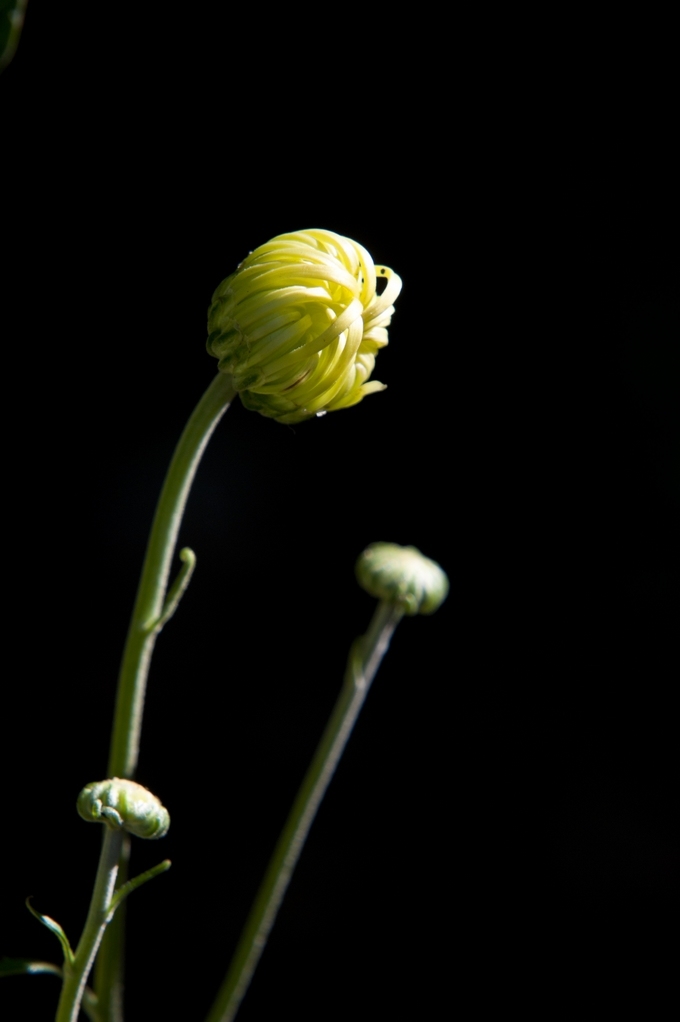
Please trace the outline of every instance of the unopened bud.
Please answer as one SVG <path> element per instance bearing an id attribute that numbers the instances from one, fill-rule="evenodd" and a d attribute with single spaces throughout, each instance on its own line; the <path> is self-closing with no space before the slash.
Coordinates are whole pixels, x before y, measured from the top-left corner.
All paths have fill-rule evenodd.
<path id="1" fill-rule="evenodd" d="M 115 778 L 89 784 L 81 791 L 77 801 L 78 814 L 88 822 L 95 821 L 105 823 L 113 829 L 123 829 L 139 837 L 154 839 L 162 837 L 167 833 L 170 823 L 169 814 L 158 798 L 140 784 L 130 780 Z"/>
<path id="2" fill-rule="evenodd" d="M 403 547 L 396 544 L 377 542 L 369 546 L 360 556 L 356 565 L 356 574 L 360 585 L 375 598 L 398 604 L 406 615 L 429 614 L 437 610 L 448 594 L 449 584 L 446 574 L 438 564 L 422 555 L 414 546 Z"/>

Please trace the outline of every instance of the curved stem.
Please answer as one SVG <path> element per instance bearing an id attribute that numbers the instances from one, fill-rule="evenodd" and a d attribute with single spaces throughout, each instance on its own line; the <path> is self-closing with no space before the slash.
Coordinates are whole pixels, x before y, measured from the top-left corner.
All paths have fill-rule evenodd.
<path id="1" fill-rule="evenodd" d="M 185 505 L 199 462 L 211 435 L 235 394 L 231 378 L 219 372 L 199 402 L 187 424 L 174 453 L 159 499 L 150 535 L 120 672 L 108 771 L 108 777 L 133 778 L 136 769 L 146 683 L 151 655 L 160 626 L 170 566 Z"/>
<path id="2" fill-rule="evenodd" d="M 371 683 L 402 614 L 394 604 L 380 602 L 377 607 L 366 635 L 353 644 L 348 660 L 344 683 L 322 738 L 303 781 L 273 854 L 241 936 L 226 978 L 205 1022 L 233 1022 L 263 950 L 312 823 L 357 719 Z"/>
<path id="3" fill-rule="evenodd" d="M 184 430 L 173 455 L 159 499 L 149 539 L 120 671 L 107 777 L 133 778 L 137 764 L 147 677 L 156 636 L 175 608 L 193 565 L 193 552 L 183 558 L 185 567 L 166 602 L 169 572 L 185 505 L 200 459 L 215 428 L 236 393 L 230 376 L 218 373 L 198 403 Z M 124 919 L 124 905 L 106 932 L 96 971 L 96 987 L 102 1022 L 122 1022 L 122 994 Z M 126 864 L 123 860 L 121 882 L 126 881 Z M 125 841 L 124 852 L 129 856 L 129 842 Z"/>
<path id="4" fill-rule="evenodd" d="M 85 926 L 72 963 L 64 962 L 64 979 L 55 1022 L 77 1022 L 81 1002 L 86 982 L 106 926 L 118 870 L 118 862 L 122 847 L 123 835 L 122 830 L 114 830 L 105 824 L 103 843 L 91 902 Z"/>

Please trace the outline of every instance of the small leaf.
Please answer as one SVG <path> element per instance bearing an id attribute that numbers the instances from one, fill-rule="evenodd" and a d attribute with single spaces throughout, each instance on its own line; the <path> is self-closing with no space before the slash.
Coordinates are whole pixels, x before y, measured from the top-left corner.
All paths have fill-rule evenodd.
<path id="1" fill-rule="evenodd" d="M 52 963 L 23 959 L 4 957 L 0 961 L 0 976 L 11 975 L 49 973 L 63 979 L 63 973 L 61 969 Z M 97 996 L 91 988 L 85 987 L 81 1006 L 82 1010 L 91 1022 L 101 1022 Z"/>
<path id="2" fill-rule="evenodd" d="M 131 892 L 158 875 L 168 870 L 171 865 L 171 861 L 167 859 L 124 884 L 121 888 L 116 891 L 110 905 L 107 917 L 107 924 L 112 919 L 115 912 L 123 901 Z"/>
<path id="3" fill-rule="evenodd" d="M 4 957 L 0 961 L 0 976 L 5 975 L 35 974 L 44 973 L 52 973 L 62 978 L 62 970 L 54 964 L 46 962 L 23 959 L 19 959 Z"/>
<path id="4" fill-rule="evenodd" d="M 159 632 L 174 614 L 182 597 L 188 586 L 196 565 L 196 556 L 192 548 L 186 547 L 179 552 L 179 558 L 184 564 L 166 596 L 160 616 L 149 629 Z"/>
<path id="5" fill-rule="evenodd" d="M 40 914 L 34 909 L 30 903 L 30 897 L 26 899 L 26 905 L 33 916 L 47 928 L 56 935 L 61 944 L 65 959 L 69 964 L 73 964 L 74 960 L 74 956 L 69 941 L 60 925 L 50 917 Z"/>

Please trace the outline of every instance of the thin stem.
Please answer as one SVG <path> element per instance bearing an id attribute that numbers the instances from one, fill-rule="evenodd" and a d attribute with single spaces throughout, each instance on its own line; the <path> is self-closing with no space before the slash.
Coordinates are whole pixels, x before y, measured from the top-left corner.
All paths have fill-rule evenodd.
<path id="1" fill-rule="evenodd" d="M 205 1022 L 232 1022 L 246 992 L 275 920 L 279 908 L 320 803 L 323 798 L 365 699 L 371 683 L 402 614 L 394 604 L 380 602 L 377 607 L 366 635 L 353 644 L 348 660 L 344 683 L 322 738 L 303 781 L 273 854 L 243 931 L 224 982 Z"/>
<path id="2" fill-rule="evenodd" d="M 106 929 L 96 962 L 94 987 L 97 997 L 101 1022 L 123 1022 L 123 988 L 125 945 L 125 926 L 127 911 L 127 903 L 123 902 Z M 124 833 L 118 878 L 119 889 L 127 880 L 129 867 L 130 847 L 130 834 Z"/>
<path id="3" fill-rule="evenodd" d="M 9 18 L 10 26 L 4 49 L 0 54 L 0 72 L 8 66 L 12 59 L 16 51 L 24 21 L 28 0 L 15 0 L 13 12 L 4 15 Z"/>
<path id="4" fill-rule="evenodd" d="M 122 846 L 123 834 L 121 830 L 114 830 L 105 824 L 102 848 L 93 893 L 85 926 L 72 963 L 64 962 L 64 979 L 55 1022 L 77 1022 L 81 1002 L 86 982 L 105 929 L 118 871 L 118 863 Z"/>
<path id="5" fill-rule="evenodd" d="M 183 559 L 185 564 L 166 604 L 169 571 L 186 502 L 201 457 L 214 430 L 236 393 L 230 376 L 218 373 L 200 400 L 189 420 L 174 452 L 159 499 L 149 539 L 120 671 L 108 770 L 108 777 L 133 778 L 137 767 L 142 718 L 149 665 L 157 634 L 177 605 L 193 566 L 193 552 Z M 97 964 L 96 987 L 102 1022 L 122 1022 L 123 947 L 125 910 L 123 905 L 107 930 Z M 126 880 L 126 863 L 121 862 L 121 883 Z M 126 853 L 129 857 L 129 841 L 125 841 Z"/>
<path id="6" fill-rule="evenodd" d="M 108 771 L 108 777 L 133 778 L 136 769 L 147 675 L 151 657 L 162 614 L 170 567 L 186 502 L 199 462 L 211 435 L 235 394 L 231 378 L 219 372 L 202 397 L 189 420 L 175 450 L 158 503 L 150 535 L 120 672 Z"/>

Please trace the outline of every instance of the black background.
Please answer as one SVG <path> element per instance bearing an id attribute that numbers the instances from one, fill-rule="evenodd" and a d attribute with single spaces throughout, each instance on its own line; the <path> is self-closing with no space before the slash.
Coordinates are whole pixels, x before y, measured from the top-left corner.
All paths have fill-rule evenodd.
<path id="1" fill-rule="evenodd" d="M 56 960 L 57 942 L 25 912 L 24 897 L 61 922 L 75 943 L 85 915 L 101 834 L 74 813 L 79 788 L 104 776 L 117 669 L 153 508 L 175 441 L 216 367 L 203 348 L 210 293 L 250 249 L 281 232 L 321 226 L 355 238 L 402 276 L 405 286 L 375 374 L 389 389 L 351 410 L 289 429 L 234 406 L 211 440 L 179 535 L 198 555 L 197 572 L 177 614 L 159 640 L 151 672 L 138 777 L 169 806 L 173 827 L 163 843 L 134 843 L 139 871 L 168 855 L 174 867 L 130 900 L 128 1018 L 204 1018 L 279 829 L 338 690 L 348 645 L 367 626 L 373 603 L 353 582 L 355 556 L 374 539 L 416 544 L 450 573 L 451 596 L 436 616 L 402 623 L 320 812 L 239 1021 L 430 1018 L 473 997 L 477 1016 L 521 1005 L 525 1016 L 581 1018 L 622 1005 L 639 987 L 649 1006 L 669 982 L 679 901 L 676 718 L 679 546 L 677 263 L 662 179 L 664 132 L 638 104 L 634 70 L 616 91 L 594 71 L 587 99 L 549 70 L 551 53 L 530 64 L 483 27 L 462 25 L 446 40 L 423 18 L 410 25 L 310 26 L 210 4 L 134 9 L 129 21 L 94 3 L 70 12 L 31 0 L 20 50 L 0 81 L 3 97 L 5 398 L 5 677 L 2 697 L 0 954 Z M 52 1017 L 57 980 L 42 977 L 5 979 L 0 988 L 2 1020 Z"/>

